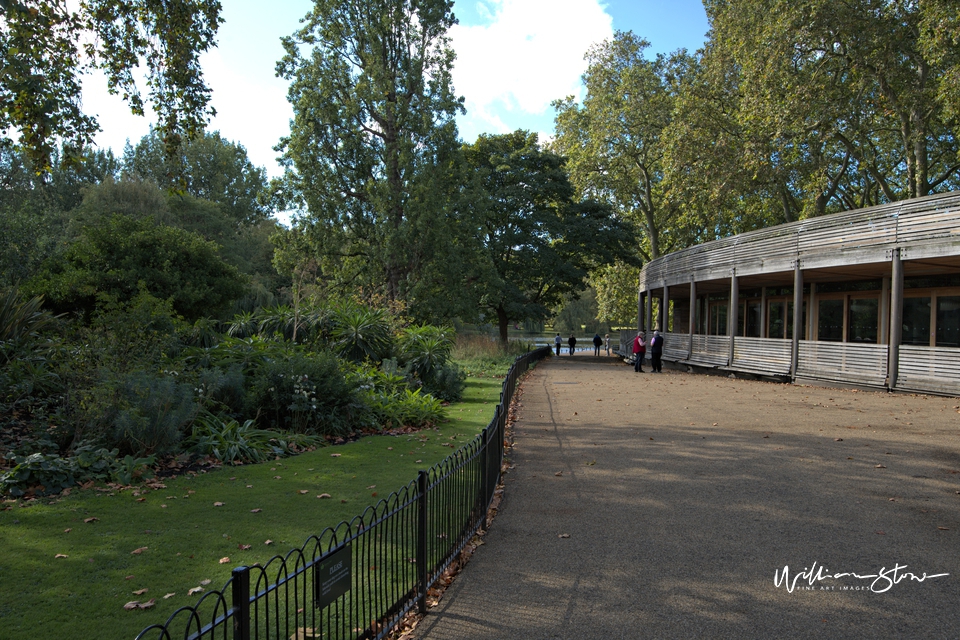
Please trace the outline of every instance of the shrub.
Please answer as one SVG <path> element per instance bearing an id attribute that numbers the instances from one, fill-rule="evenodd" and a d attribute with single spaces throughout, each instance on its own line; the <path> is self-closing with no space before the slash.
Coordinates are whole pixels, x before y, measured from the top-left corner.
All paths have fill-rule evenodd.
<path id="1" fill-rule="evenodd" d="M 383 309 L 374 309 L 351 303 L 341 305 L 334 313 L 331 334 L 333 347 L 340 356 L 355 362 L 362 362 L 368 360 L 378 363 L 389 356 L 392 348 L 390 320 L 388 312 Z"/>
<path id="2" fill-rule="evenodd" d="M 449 402 L 454 402 L 460 399 L 466 386 L 466 374 L 454 363 L 447 363 L 435 370 L 423 384 L 423 390 L 437 398 Z"/>
<path id="3" fill-rule="evenodd" d="M 213 457 L 225 464 L 242 464 L 248 462 L 260 462 L 277 457 L 287 456 L 306 448 L 319 446 L 322 442 L 320 438 L 296 434 L 286 435 L 275 431 L 258 429 L 254 420 L 248 420 L 241 424 L 235 420 L 230 419 L 224 420 L 214 415 L 207 415 L 197 420 L 193 427 L 192 435 L 185 444 L 196 453 Z"/>
<path id="4" fill-rule="evenodd" d="M 195 418 L 198 408 L 195 392 L 191 385 L 179 383 L 170 376 L 160 376 L 142 372 L 132 375 L 120 384 L 118 402 L 109 421 L 109 430 L 107 434 L 110 443 L 122 451 L 139 455 L 155 453 L 161 454 L 174 451 L 185 430 Z"/>
<path id="5" fill-rule="evenodd" d="M 331 355 L 296 352 L 288 358 L 264 362 L 254 374 L 248 399 L 248 414 L 260 413 L 260 425 L 278 430 L 326 435 L 341 435 L 350 431 L 359 405 L 354 385 L 348 382 L 335 357 Z"/>

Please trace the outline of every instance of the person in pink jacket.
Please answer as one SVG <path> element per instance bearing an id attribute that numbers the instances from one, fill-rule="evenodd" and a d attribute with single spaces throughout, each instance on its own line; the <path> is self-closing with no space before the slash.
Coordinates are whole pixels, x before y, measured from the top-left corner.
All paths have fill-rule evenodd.
<path id="1" fill-rule="evenodd" d="M 643 372 L 642 365 L 645 356 L 646 346 L 643 337 L 643 332 L 638 332 L 633 343 L 634 365 L 635 372 Z"/>

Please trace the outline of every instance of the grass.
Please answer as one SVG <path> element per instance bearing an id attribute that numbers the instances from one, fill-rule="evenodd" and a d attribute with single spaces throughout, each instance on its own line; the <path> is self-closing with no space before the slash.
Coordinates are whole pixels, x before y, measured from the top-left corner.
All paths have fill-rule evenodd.
<path id="1" fill-rule="evenodd" d="M 505 367 L 480 359 L 481 377 L 469 378 L 463 401 L 449 406 L 449 419 L 434 429 L 402 436 L 375 436 L 277 461 L 234 467 L 163 481 L 164 488 L 116 491 L 84 490 L 57 499 L 2 503 L 0 514 L 0 638 L 132 638 L 148 624 L 164 621 L 175 609 L 195 602 L 199 596 L 186 593 L 208 579 L 207 589 L 220 589 L 234 566 L 257 563 L 301 545 L 307 537 L 355 516 L 414 479 L 418 470 L 430 467 L 473 438 L 490 422 L 498 397 Z M 132 600 L 144 601 L 157 599 L 153 609 L 126 611 L 122 606 Z"/>

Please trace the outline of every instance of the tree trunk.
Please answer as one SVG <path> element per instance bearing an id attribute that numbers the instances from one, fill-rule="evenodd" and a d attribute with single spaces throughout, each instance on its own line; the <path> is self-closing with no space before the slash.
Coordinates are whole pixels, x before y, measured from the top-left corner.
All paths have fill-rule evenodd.
<path id="1" fill-rule="evenodd" d="M 500 339 L 503 344 L 506 344 L 508 340 L 508 329 L 509 319 L 505 310 L 501 303 L 497 308 L 498 323 L 499 329 Z"/>

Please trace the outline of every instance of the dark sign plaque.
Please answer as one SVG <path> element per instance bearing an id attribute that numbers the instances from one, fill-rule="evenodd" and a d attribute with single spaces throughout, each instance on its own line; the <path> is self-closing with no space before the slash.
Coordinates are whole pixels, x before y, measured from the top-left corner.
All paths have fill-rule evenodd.
<path id="1" fill-rule="evenodd" d="M 352 564 L 351 547 L 346 545 L 323 560 L 315 566 L 314 577 L 314 590 L 316 607 L 320 609 L 325 608 L 351 589 L 352 577 L 351 562 Z"/>

